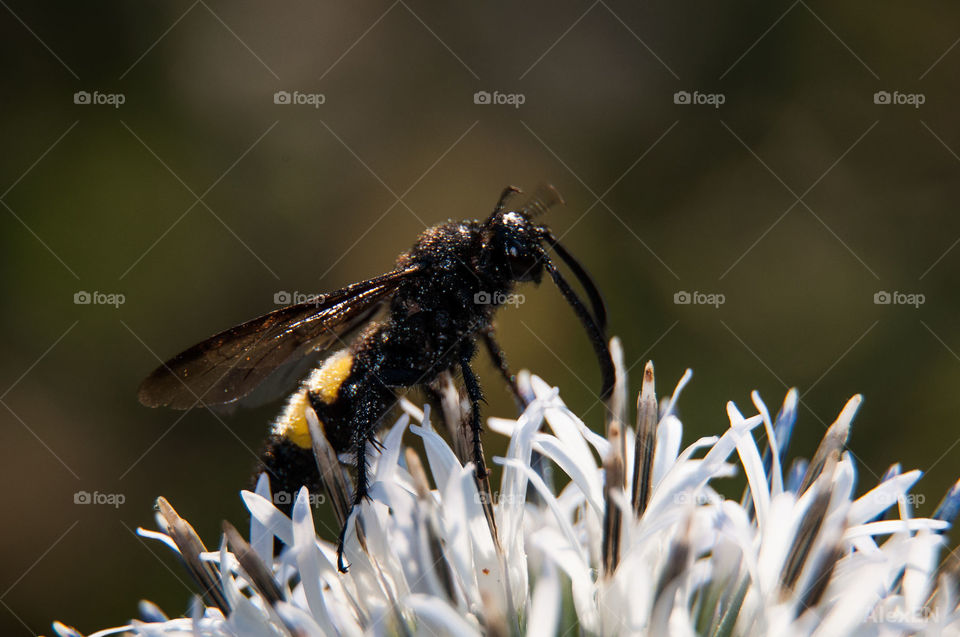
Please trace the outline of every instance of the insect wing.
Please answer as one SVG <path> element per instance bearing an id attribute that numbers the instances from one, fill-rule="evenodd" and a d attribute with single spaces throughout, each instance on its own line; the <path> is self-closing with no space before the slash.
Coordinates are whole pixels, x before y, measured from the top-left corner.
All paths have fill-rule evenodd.
<path id="1" fill-rule="evenodd" d="M 295 356 L 322 351 L 342 343 L 341 336 L 369 319 L 373 308 L 386 300 L 404 279 L 415 272 L 417 268 L 406 268 L 344 288 L 316 300 L 283 308 L 246 322 L 211 337 L 179 354 L 159 367 L 142 382 L 139 392 L 140 402 L 150 407 L 165 406 L 177 409 L 188 409 L 200 404 L 216 405 L 233 402 L 249 394 L 265 379 Z"/>

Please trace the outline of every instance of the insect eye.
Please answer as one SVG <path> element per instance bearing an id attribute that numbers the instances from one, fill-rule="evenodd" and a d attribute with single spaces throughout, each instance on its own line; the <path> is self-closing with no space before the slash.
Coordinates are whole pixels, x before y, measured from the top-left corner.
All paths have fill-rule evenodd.
<path id="1" fill-rule="evenodd" d="M 511 242 L 506 248 L 507 261 L 512 275 L 515 280 L 522 281 L 538 280 L 541 272 L 541 265 L 534 252 L 515 242 Z"/>

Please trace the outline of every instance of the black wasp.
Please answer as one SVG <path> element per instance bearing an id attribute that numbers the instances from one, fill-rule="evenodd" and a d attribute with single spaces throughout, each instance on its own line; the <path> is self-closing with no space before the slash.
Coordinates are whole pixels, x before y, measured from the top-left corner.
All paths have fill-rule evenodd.
<path id="1" fill-rule="evenodd" d="M 478 477 L 487 475 L 481 446 L 480 385 L 471 364 L 480 339 L 509 384 L 514 382 L 493 333 L 492 316 L 519 282 L 539 282 L 545 269 L 584 327 L 601 366 L 604 399 L 613 391 L 614 369 L 605 338 L 606 313 L 602 299 L 588 273 L 545 226 L 535 224 L 534 218 L 562 199 L 552 187 L 541 188 L 530 200 L 515 209 L 508 207 L 509 198 L 520 190 L 508 186 L 487 220 L 453 221 L 423 231 L 411 250 L 399 256 L 393 271 L 299 304 L 288 306 L 219 333 L 190 348 L 158 367 L 141 385 L 138 396 L 143 405 L 188 409 L 200 404 L 213 405 L 232 403 L 248 396 L 267 379 L 280 377 L 307 357 L 321 355 L 339 345 L 355 331 L 360 333 L 350 344 L 327 356 L 303 381 L 275 423 L 262 456 L 262 470 L 269 471 L 274 491 L 294 492 L 303 484 L 315 491 L 320 483 L 304 409 L 312 406 L 334 451 L 352 455 L 356 473 L 354 506 L 368 494 L 367 444 L 376 444 L 376 435 L 397 400 L 398 388 L 430 387 L 441 373 L 459 371 L 470 402 L 473 455 Z M 548 247 L 564 262 L 583 287 L 589 301 L 589 310 L 548 256 Z"/>

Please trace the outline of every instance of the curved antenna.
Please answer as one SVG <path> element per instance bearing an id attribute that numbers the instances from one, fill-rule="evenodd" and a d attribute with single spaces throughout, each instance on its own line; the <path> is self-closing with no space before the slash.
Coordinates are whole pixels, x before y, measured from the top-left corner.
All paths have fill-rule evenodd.
<path id="1" fill-rule="evenodd" d="M 520 188 L 510 185 L 503 190 L 494 210 L 494 216 L 503 211 L 507 202 L 513 195 L 523 193 Z"/>
<path id="2" fill-rule="evenodd" d="M 611 355 L 607 346 L 604 331 L 600 329 L 595 321 L 575 292 L 553 263 L 546 251 L 540 247 L 539 251 L 545 267 L 564 298 L 572 308 L 584 327 L 596 355 L 601 368 L 602 380 L 601 399 L 605 401 L 612 395 L 615 379 L 615 371 Z"/>
<path id="3" fill-rule="evenodd" d="M 566 249 L 556 238 L 548 228 L 540 227 L 539 231 L 548 244 L 571 270 L 586 292 L 591 304 L 593 312 L 593 317 L 598 328 L 602 331 L 606 331 L 607 317 L 604 301 L 592 278 L 583 266 Z"/>
<path id="4" fill-rule="evenodd" d="M 553 206 L 565 203 L 562 197 L 553 185 L 549 184 L 540 184 L 531 196 L 518 210 L 530 219 L 544 213 Z"/>

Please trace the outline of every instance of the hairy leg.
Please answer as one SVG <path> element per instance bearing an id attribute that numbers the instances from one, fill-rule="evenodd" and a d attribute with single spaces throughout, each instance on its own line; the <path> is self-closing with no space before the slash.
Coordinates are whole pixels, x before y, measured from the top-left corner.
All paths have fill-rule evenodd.
<path id="1" fill-rule="evenodd" d="M 504 352 L 496 340 L 493 327 L 491 326 L 484 330 L 481 334 L 482 339 L 489 355 L 494 364 L 511 391 L 517 404 L 518 410 L 522 412 L 526 406 L 526 402 L 520 391 L 516 381 L 516 376 L 512 372 L 507 364 Z"/>

